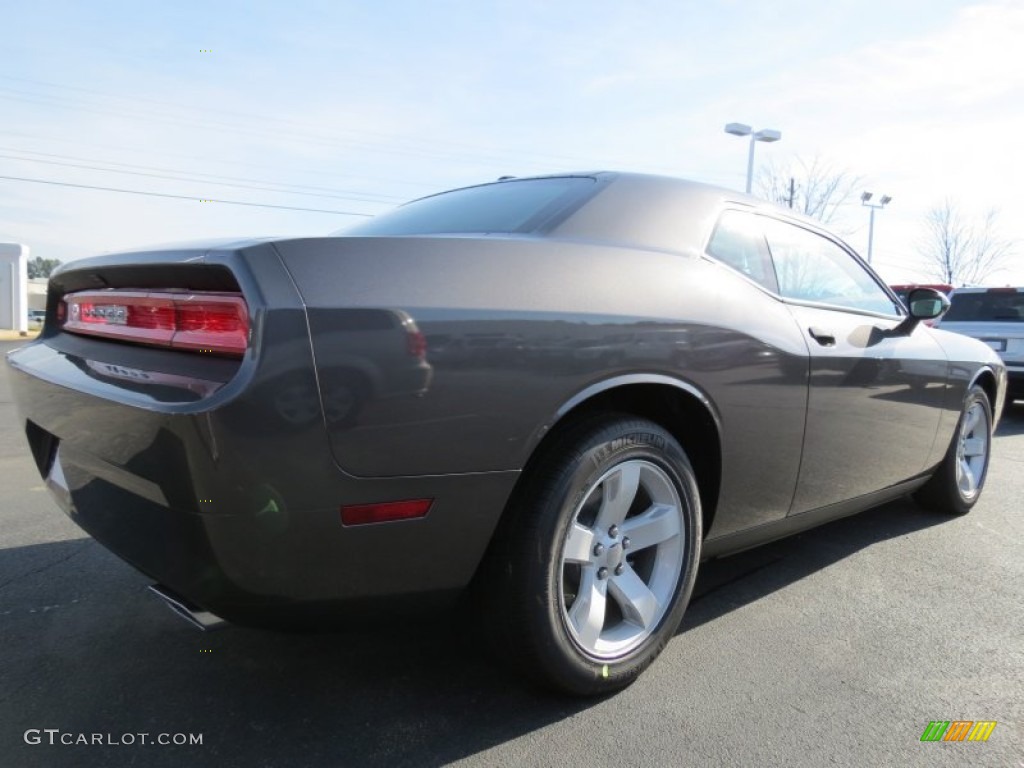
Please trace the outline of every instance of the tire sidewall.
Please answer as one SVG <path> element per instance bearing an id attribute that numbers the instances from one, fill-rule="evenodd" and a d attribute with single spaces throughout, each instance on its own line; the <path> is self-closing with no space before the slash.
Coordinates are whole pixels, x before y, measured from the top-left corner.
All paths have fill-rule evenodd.
<path id="1" fill-rule="evenodd" d="M 609 425 L 581 444 L 573 461 L 569 462 L 556 481 L 556 493 L 550 497 L 544 516 L 537 553 L 536 572 L 542 577 L 536 593 L 543 596 L 537 609 L 543 614 L 534 625 L 539 631 L 538 648 L 547 673 L 564 687 L 584 693 L 621 688 L 637 677 L 661 651 L 678 626 L 693 588 L 701 539 L 701 513 L 699 495 L 692 469 L 685 455 L 671 436 L 656 425 L 632 422 Z M 637 647 L 617 658 L 597 660 L 586 655 L 572 639 L 562 612 L 561 581 L 561 554 L 568 530 L 581 503 L 597 481 L 614 466 L 633 459 L 643 459 L 656 465 L 666 473 L 680 497 L 685 543 L 681 573 L 668 609 L 655 630 Z"/>
<path id="2" fill-rule="evenodd" d="M 959 505 L 965 512 L 972 508 L 980 498 L 984 488 L 991 462 L 992 442 L 992 430 L 993 420 L 991 406 L 985 393 L 981 388 L 975 385 L 968 392 L 964 400 L 953 443 L 950 448 L 949 459 L 950 463 L 952 486 L 951 490 L 955 495 Z M 962 436 L 963 425 L 969 410 L 976 403 L 981 404 L 986 418 L 986 457 L 984 467 L 978 482 L 974 495 L 969 498 L 965 497 L 961 491 L 956 479 L 959 444 Z"/>

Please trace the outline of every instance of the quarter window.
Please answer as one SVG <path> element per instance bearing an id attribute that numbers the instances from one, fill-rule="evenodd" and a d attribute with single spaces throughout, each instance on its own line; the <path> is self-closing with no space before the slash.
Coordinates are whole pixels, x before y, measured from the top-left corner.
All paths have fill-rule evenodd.
<path id="1" fill-rule="evenodd" d="M 760 217 L 737 211 L 725 211 L 719 221 L 706 250 L 711 256 L 736 270 L 774 293 L 778 293 L 779 289 L 762 228 L 762 221 Z"/>

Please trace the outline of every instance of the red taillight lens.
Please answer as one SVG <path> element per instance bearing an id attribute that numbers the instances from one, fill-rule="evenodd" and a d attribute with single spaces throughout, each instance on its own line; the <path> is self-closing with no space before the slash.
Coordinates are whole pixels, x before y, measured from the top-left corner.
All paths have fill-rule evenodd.
<path id="1" fill-rule="evenodd" d="M 427 341 L 425 336 L 422 332 L 418 331 L 407 331 L 407 350 L 410 355 L 417 358 L 424 359 L 426 355 L 427 347 Z"/>
<path id="2" fill-rule="evenodd" d="M 196 293 L 111 291 L 87 291 L 69 294 L 64 297 L 66 308 L 63 330 L 72 332 L 141 343 L 240 356 L 247 349 L 250 327 L 247 306 L 241 295 L 236 293 Z"/>
<path id="3" fill-rule="evenodd" d="M 178 331 L 171 346 L 188 349 L 208 349 L 242 355 L 248 345 L 249 323 L 247 308 L 241 296 L 225 297 L 198 296 L 191 297 L 196 301 L 176 302 L 176 322 Z"/>
<path id="4" fill-rule="evenodd" d="M 432 504 L 432 499 L 419 499 L 402 501 L 355 505 L 346 505 L 341 507 L 341 515 L 342 523 L 347 526 L 421 518 L 426 516 Z"/>

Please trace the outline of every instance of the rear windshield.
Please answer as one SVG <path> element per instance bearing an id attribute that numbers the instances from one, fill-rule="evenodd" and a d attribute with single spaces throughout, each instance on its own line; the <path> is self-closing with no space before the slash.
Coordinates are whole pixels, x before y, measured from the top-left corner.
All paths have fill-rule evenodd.
<path id="1" fill-rule="evenodd" d="M 595 179 L 586 177 L 560 177 L 556 178 L 513 180 L 452 191 L 414 201 L 353 227 L 334 233 L 338 235 L 365 236 L 392 236 L 430 234 L 530 233 L 560 221 L 579 207 L 597 188 Z"/>
<path id="2" fill-rule="evenodd" d="M 951 298 L 951 307 L 944 317 L 943 321 L 961 321 L 965 322 L 984 321 L 1011 322 L 1024 322 L 1024 293 L 1016 292 L 987 292 L 985 293 L 955 293 Z"/>

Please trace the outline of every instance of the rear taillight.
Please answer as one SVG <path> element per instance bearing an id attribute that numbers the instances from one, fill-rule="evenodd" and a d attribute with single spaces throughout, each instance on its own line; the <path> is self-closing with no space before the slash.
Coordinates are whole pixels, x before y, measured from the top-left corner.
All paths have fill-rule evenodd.
<path id="1" fill-rule="evenodd" d="M 421 331 L 415 330 L 407 330 L 407 352 L 412 356 L 421 359 L 425 359 L 427 348 L 427 341 L 425 336 Z"/>
<path id="2" fill-rule="evenodd" d="M 68 294 L 63 298 L 64 312 L 63 330 L 70 332 L 173 348 L 239 356 L 245 353 L 248 343 L 250 326 L 247 305 L 239 293 L 223 293 L 147 292 L 124 290 L 86 291 Z"/>

